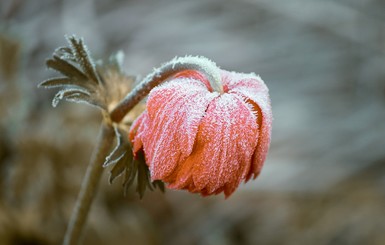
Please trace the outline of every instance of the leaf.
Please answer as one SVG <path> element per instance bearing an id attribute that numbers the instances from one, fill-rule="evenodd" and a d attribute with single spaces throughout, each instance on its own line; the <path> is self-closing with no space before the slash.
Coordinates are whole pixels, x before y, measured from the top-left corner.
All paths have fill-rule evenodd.
<path id="1" fill-rule="evenodd" d="M 76 62 L 76 59 L 72 52 L 71 48 L 64 46 L 58 48 L 54 51 L 54 55 L 55 54 L 60 57 L 60 58 L 65 60 L 69 60 L 73 62 Z"/>
<path id="2" fill-rule="evenodd" d="M 77 38 L 74 36 L 72 36 L 67 38 L 67 39 L 70 44 L 71 49 L 74 56 L 84 72 L 90 80 L 96 83 L 100 83 L 100 81 L 97 73 L 96 72 L 95 64 L 94 63 L 91 59 L 89 52 L 87 48 L 84 44 L 82 39 L 81 38 Z"/>
<path id="3" fill-rule="evenodd" d="M 65 60 L 64 60 L 57 56 L 53 56 L 53 58 L 51 59 L 46 60 L 46 63 L 47 67 L 51 68 L 70 78 L 75 78 L 81 81 L 87 81 L 88 79 L 86 75 L 80 70 L 77 67 Z"/>
<path id="4" fill-rule="evenodd" d="M 126 169 L 128 164 L 125 162 L 130 160 L 124 155 L 122 155 L 111 170 L 110 173 L 111 174 L 109 178 L 109 183 L 112 184 L 112 183 L 116 177 L 120 176 Z"/>
<path id="5" fill-rule="evenodd" d="M 142 199 L 147 188 L 152 191 L 158 187 L 163 193 L 165 191 L 163 182 L 159 180 L 152 182 L 151 181 L 150 173 L 148 167 L 145 162 L 144 154 L 142 151 L 138 152 L 136 159 L 133 159 L 133 156 L 130 144 L 126 137 L 122 137 L 124 131 L 117 128 L 115 128 L 115 132 L 117 137 L 117 145 L 115 148 L 107 158 L 104 164 L 104 167 L 115 164 L 110 172 L 111 174 L 109 180 L 110 184 L 118 177 L 124 173 L 123 182 L 124 195 L 127 195 L 128 190 L 133 183 L 136 178 L 137 185 L 136 191 L 139 195 L 140 199 Z"/>
<path id="6" fill-rule="evenodd" d="M 137 159 L 133 160 L 136 161 L 137 161 L 138 167 L 137 186 L 136 190 L 138 193 L 141 199 L 144 195 L 144 193 L 147 187 L 151 190 L 153 190 L 153 187 L 150 179 L 150 175 L 149 170 L 145 162 L 144 154 L 143 151 L 139 151 L 137 155 Z"/>
<path id="7" fill-rule="evenodd" d="M 63 99 L 73 95 L 86 97 L 90 95 L 86 90 L 79 88 L 71 88 L 67 89 L 64 89 L 59 91 L 54 97 L 52 103 L 53 107 L 56 107 L 59 102 Z"/>
<path id="8" fill-rule="evenodd" d="M 115 164 L 119 161 L 126 155 L 126 151 L 118 150 L 113 150 L 110 154 L 110 155 L 106 157 L 106 161 L 104 162 L 103 167 L 105 167 L 109 166 L 113 164 Z"/>
<path id="9" fill-rule="evenodd" d="M 104 162 L 103 167 L 106 167 L 110 165 L 115 164 L 111 170 L 111 174 L 109 180 L 111 184 L 115 178 L 119 176 L 125 171 L 124 184 L 125 185 L 133 179 L 135 178 L 137 168 L 135 168 L 133 161 L 133 156 L 132 149 L 127 137 L 123 137 L 122 135 L 127 135 L 124 131 L 115 126 L 114 128 L 117 141 L 116 146 L 106 159 L 105 164 Z"/>
<path id="10" fill-rule="evenodd" d="M 117 162 L 118 161 L 124 156 L 125 152 L 124 148 L 123 150 L 122 147 L 123 143 L 121 142 L 123 141 L 121 133 L 119 131 L 118 127 L 115 126 L 114 128 L 115 134 L 117 141 L 115 148 L 112 151 L 106 158 L 104 164 L 103 162 L 103 167 L 106 167 Z"/>
<path id="11" fill-rule="evenodd" d="M 101 109 L 106 110 L 104 103 L 86 94 L 80 93 L 73 93 L 73 94 L 65 96 L 65 99 L 70 102 L 81 103 L 85 103 L 89 105 L 97 107 Z"/>
<path id="12" fill-rule="evenodd" d="M 71 85 L 79 87 L 83 87 L 84 85 L 84 81 L 76 80 L 71 79 L 67 77 L 54 77 L 56 78 L 51 78 L 44 81 L 39 84 L 38 87 L 52 88 L 65 87 Z"/>
<path id="13" fill-rule="evenodd" d="M 165 186 L 163 181 L 159 180 L 156 180 L 152 182 L 152 186 L 153 184 L 154 188 L 158 188 L 159 189 L 164 193 L 165 191 Z"/>
<path id="14" fill-rule="evenodd" d="M 138 171 L 138 165 L 136 161 L 135 160 L 131 162 L 130 168 L 126 168 L 123 185 L 124 190 L 124 194 L 126 197 L 129 188 L 132 184 L 134 181 Z"/>
<path id="15" fill-rule="evenodd" d="M 71 85 L 64 86 L 65 88 L 57 92 L 52 101 L 52 107 L 56 107 L 61 100 L 65 99 L 66 101 L 78 103 L 83 103 L 97 107 L 101 109 L 106 110 L 104 103 L 98 97 L 92 96 L 91 92 L 84 88 L 76 86 L 77 85 L 71 86 L 73 85 Z"/>
<path id="16" fill-rule="evenodd" d="M 148 181 L 143 164 L 139 163 L 138 166 L 137 184 L 137 186 L 136 190 L 138 193 L 140 197 L 140 199 L 142 199 L 147 186 L 148 186 Z"/>
<path id="17" fill-rule="evenodd" d="M 115 125 L 114 129 L 117 142 L 115 147 L 110 154 L 106 157 L 106 161 L 104 162 L 103 167 L 106 167 L 117 162 L 118 161 L 123 157 L 123 155 L 127 154 L 129 158 L 133 157 L 131 145 L 129 142 L 127 137 L 122 137 L 123 134 L 127 134 L 125 132 L 121 132 L 124 130 L 121 130 L 117 127 Z"/>

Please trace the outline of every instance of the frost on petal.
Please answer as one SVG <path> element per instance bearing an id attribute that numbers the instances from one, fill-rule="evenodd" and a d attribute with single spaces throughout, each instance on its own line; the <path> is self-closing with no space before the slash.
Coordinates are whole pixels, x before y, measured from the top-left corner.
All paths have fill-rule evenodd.
<path id="1" fill-rule="evenodd" d="M 228 93 L 240 95 L 246 99 L 254 110 L 258 117 L 258 124 L 260 124 L 260 130 L 258 144 L 253 157 L 253 164 L 247 177 L 247 180 L 252 177 L 256 178 L 259 174 L 266 158 L 270 143 L 272 123 L 272 113 L 268 89 L 262 79 L 254 74 L 243 74 L 239 73 L 222 71 L 222 78 L 225 84 L 226 89 L 228 89 Z"/>
<path id="2" fill-rule="evenodd" d="M 130 141 L 133 143 L 133 149 L 134 157 L 138 151 L 143 147 L 142 136 L 146 130 L 147 126 L 148 118 L 147 112 L 145 111 L 135 120 L 131 126 L 129 134 Z"/>
<path id="3" fill-rule="evenodd" d="M 214 99 L 218 94 L 209 92 L 204 84 L 199 81 L 188 79 L 175 79 L 153 89 L 150 94 L 147 102 L 148 124 L 146 129 L 142 138 L 146 160 L 150 167 L 152 180 L 167 178 L 172 172 L 179 162 L 183 161 L 191 154 L 198 128 L 200 122 L 210 101 Z"/>
<path id="4" fill-rule="evenodd" d="M 257 143 L 258 133 L 258 127 L 255 116 L 247 105 L 240 96 L 228 94 L 223 94 L 211 102 L 203 119 L 199 127 L 194 149 L 192 153 L 180 166 L 175 172 L 174 181 L 168 186 L 171 188 L 185 188 L 192 192 L 199 192 L 203 195 L 217 194 L 223 191 L 227 197 L 237 188 L 243 177 L 244 173 L 248 172 L 251 162 L 253 153 Z"/>
<path id="5" fill-rule="evenodd" d="M 188 78 L 200 81 L 200 82 L 204 83 L 209 91 L 212 91 L 212 89 L 210 85 L 210 83 L 206 76 L 205 76 L 200 72 L 193 70 L 186 70 L 181 72 L 180 72 L 174 75 L 174 78 Z"/>

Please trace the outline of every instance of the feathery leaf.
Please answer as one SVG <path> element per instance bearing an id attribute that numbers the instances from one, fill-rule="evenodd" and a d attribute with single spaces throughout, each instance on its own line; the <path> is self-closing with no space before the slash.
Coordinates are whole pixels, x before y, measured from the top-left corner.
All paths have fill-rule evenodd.
<path id="1" fill-rule="evenodd" d="M 79 96 L 80 95 L 87 96 L 91 95 L 87 91 L 81 88 L 67 88 L 69 89 L 65 89 L 58 91 L 58 92 L 54 97 L 52 103 L 53 107 L 56 107 L 58 103 L 62 100 L 66 98 L 68 98 L 68 96 L 75 95 Z"/>
<path id="2" fill-rule="evenodd" d="M 69 60 L 73 62 L 76 62 L 76 59 L 72 52 L 71 48 L 64 46 L 57 48 L 54 52 L 55 55 L 60 57 L 60 58 L 65 60 Z"/>
<path id="3" fill-rule="evenodd" d="M 84 81 L 76 80 L 71 79 L 67 77 L 54 77 L 56 78 L 51 78 L 44 81 L 39 84 L 38 87 L 51 88 L 56 88 L 72 86 L 75 87 L 75 86 L 80 88 L 83 87 L 84 87 Z"/>
<path id="4" fill-rule="evenodd" d="M 100 81 L 98 75 L 96 71 L 95 65 L 91 59 L 90 56 L 89 52 L 87 48 L 84 44 L 82 39 L 80 37 L 79 39 L 74 36 L 72 36 L 67 38 L 67 39 L 70 44 L 71 50 L 77 61 L 87 76 L 90 80 L 96 83 L 100 83 Z"/>
<path id="5" fill-rule="evenodd" d="M 88 80 L 87 76 L 80 70 L 75 66 L 67 61 L 55 55 L 54 55 L 52 59 L 50 59 L 46 60 L 46 63 L 47 67 L 51 68 L 70 78 L 74 79 L 83 80 Z"/>
<path id="6" fill-rule="evenodd" d="M 80 93 L 76 93 L 69 95 L 65 96 L 65 100 L 71 102 L 79 103 L 83 103 L 100 108 L 101 109 L 106 110 L 104 103 L 98 100 L 93 98 L 90 96 L 86 94 Z"/>

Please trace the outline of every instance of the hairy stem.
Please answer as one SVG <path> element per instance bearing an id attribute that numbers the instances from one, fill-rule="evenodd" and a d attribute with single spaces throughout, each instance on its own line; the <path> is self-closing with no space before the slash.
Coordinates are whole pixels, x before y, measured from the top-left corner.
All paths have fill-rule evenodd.
<path id="1" fill-rule="evenodd" d="M 103 172 L 103 165 L 113 142 L 115 136 L 113 127 L 111 125 L 112 122 L 120 122 L 129 111 L 138 103 L 156 86 L 165 81 L 172 76 L 181 71 L 188 70 L 196 70 L 203 73 L 207 78 L 210 83 L 211 88 L 215 91 L 222 94 L 223 90 L 220 73 L 220 69 L 211 61 L 203 57 L 188 57 L 176 58 L 156 69 L 150 74 L 124 98 L 110 114 L 109 116 L 105 115 L 100 131 L 97 144 L 92 155 L 91 159 L 84 178 L 81 187 L 64 239 L 63 245 L 76 245 L 79 243 L 82 233 L 92 202 L 97 190 L 100 178 Z"/>
<path id="2" fill-rule="evenodd" d="M 215 63 L 203 57 L 191 57 L 187 56 L 187 57 L 176 58 L 160 67 L 143 79 L 141 83 L 137 86 L 120 102 L 110 114 L 111 120 L 114 122 L 120 122 L 129 111 L 146 96 L 156 86 L 167 80 L 170 77 L 181 71 L 188 70 L 196 70 L 202 72 L 208 79 L 213 90 L 222 94 L 223 94 L 223 88 L 219 71 L 220 70 Z"/>
<path id="3" fill-rule="evenodd" d="M 80 191 L 66 231 L 63 244 L 66 245 L 75 245 L 79 244 L 85 222 L 86 222 L 90 207 L 97 190 L 100 178 L 103 172 L 103 165 L 105 158 L 108 154 L 114 139 L 114 131 L 113 127 L 105 122 L 103 122 L 99 134 L 97 144 L 94 149 L 93 153 L 84 178 L 82 183 Z"/>

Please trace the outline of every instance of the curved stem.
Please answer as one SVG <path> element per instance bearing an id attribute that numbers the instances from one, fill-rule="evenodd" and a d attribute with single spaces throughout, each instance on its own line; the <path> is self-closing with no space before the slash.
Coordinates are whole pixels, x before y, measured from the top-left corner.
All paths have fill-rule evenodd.
<path id="1" fill-rule="evenodd" d="M 103 122 L 99 134 L 97 144 L 94 149 L 93 153 L 84 178 L 82 183 L 81 188 L 73 211 L 67 228 L 63 243 L 65 245 L 77 245 L 80 240 L 85 222 L 86 222 L 91 205 L 92 202 L 97 190 L 100 178 L 103 172 L 103 165 L 105 158 L 108 154 L 114 139 L 114 131 L 113 127 L 105 122 Z"/>
<path id="2" fill-rule="evenodd" d="M 181 71 L 188 70 L 196 70 L 203 73 L 207 78 L 212 89 L 217 92 L 223 94 L 223 89 L 221 79 L 220 70 L 215 63 L 203 57 L 197 57 L 185 56 L 187 57 L 176 58 L 156 69 L 150 74 L 123 99 L 111 113 L 109 118 L 106 114 L 103 121 L 98 138 L 97 144 L 94 150 L 84 178 L 81 187 L 75 206 L 70 218 L 69 224 L 67 228 L 63 243 L 65 245 L 77 245 L 80 240 L 85 222 L 86 222 L 92 202 L 97 190 L 100 178 L 103 172 L 103 165 L 111 147 L 115 135 L 113 127 L 111 125 L 112 122 L 120 122 L 127 113 L 149 93 L 151 89 L 165 81 L 170 77 Z"/>
<path id="3" fill-rule="evenodd" d="M 203 57 L 195 57 L 188 56 L 176 58 L 169 62 L 164 64 L 159 68 L 155 70 L 142 80 L 142 82 L 131 91 L 115 108 L 110 114 L 111 120 L 114 122 L 120 122 L 127 113 L 149 93 L 151 89 L 165 81 L 170 77 L 183 70 L 196 70 L 202 72 L 208 79 L 213 90 L 223 95 L 223 87 L 221 81 L 220 69 L 216 65 L 215 63 Z"/>

